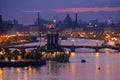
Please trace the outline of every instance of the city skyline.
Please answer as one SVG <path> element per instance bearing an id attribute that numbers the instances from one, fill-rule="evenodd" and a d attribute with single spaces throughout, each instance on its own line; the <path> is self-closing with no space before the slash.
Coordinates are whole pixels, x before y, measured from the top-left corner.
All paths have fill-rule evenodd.
<path id="1" fill-rule="evenodd" d="M 3 15 L 3 19 L 11 19 L 9 20 L 17 19 L 20 23 L 27 24 L 32 24 L 35 20 L 37 17 L 37 12 L 41 12 L 40 13 L 42 19 L 51 20 L 55 17 L 57 16 L 58 21 L 59 20 L 63 20 L 68 12 L 71 16 L 74 21 L 74 19 L 75 15 L 73 14 L 78 13 L 78 19 L 87 20 L 87 21 L 93 19 L 97 19 L 103 21 L 101 20 L 106 20 L 110 17 L 112 17 L 114 21 L 115 20 L 120 20 L 119 13 L 120 15 L 120 1 L 118 0 L 100 0 L 93 1 L 91 0 L 84 1 L 80 0 L 71 0 L 67 1 L 59 0 L 61 1 L 51 0 L 53 1 L 45 0 L 46 1 L 40 0 L 25 0 L 27 1 L 21 0 L 20 1 L 14 0 L 10 1 L 6 0 L 1 0 L 0 3 L 0 14 Z"/>

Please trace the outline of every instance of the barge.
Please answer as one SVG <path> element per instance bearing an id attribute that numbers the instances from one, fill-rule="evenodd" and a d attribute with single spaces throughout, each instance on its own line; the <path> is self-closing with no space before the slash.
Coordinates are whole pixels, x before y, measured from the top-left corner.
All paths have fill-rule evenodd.
<path id="1" fill-rule="evenodd" d="M 47 34 L 47 38 L 45 39 L 47 39 L 47 43 L 46 43 L 45 47 L 39 49 L 42 49 L 38 51 L 42 51 L 39 53 L 42 53 L 42 57 L 45 59 L 47 60 L 45 61 L 50 61 L 63 62 L 61 63 L 65 62 L 69 62 L 70 52 L 62 48 L 61 47 L 59 41 L 60 43 L 59 38 L 58 32 L 52 32 Z"/>
<path id="2" fill-rule="evenodd" d="M 44 60 L 35 61 L 31 60 L 33 61 L 29 60 L 31 61 L 28 60 L 26 61 L 0 61 L 0 67 L 20 67 L 33 66 L 41 66 L 46 64 L 46 61 Z"/>

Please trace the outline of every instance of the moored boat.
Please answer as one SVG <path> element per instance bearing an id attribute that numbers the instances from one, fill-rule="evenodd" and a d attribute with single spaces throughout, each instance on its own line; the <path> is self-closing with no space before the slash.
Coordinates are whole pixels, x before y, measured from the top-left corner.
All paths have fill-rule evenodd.
<path id="1" fill-rule="evenodd" d="M 6 61 L 2 60 L 1 62 L 0 60 L 0 67 L 19 67 L 32 66 L 41 66 L 46 64 L 46 61 L 45 60 L 41 60 L 35 61 L 36 60 L 31 60 L 17 61 L 14 60 L 10 61 Z"/>
<path id="2" fill-rule="evenodd" d="M 48 33 L 47 36 L 47 41 L 46 46 L 42 49 L 41 47 L 40 49 L 42 50 L 38 50 L 42 52 L 39 53 L 42 53 L 42 58 L 47 59 L 45 60 L 50 61 L 63 62 L 61 63 L 65 62 L 69 62 L 70 52 L 62 48 L 59 43 L 59 36 L 58 32 L 50 32 L 52 33 Z"/>
<path id="3" fill-rule="evenodd" d="M 45 59 L 47 60 L 45 61 L 54 61 L 63 63 L 64 62 L 69 62 L 70 53 L 71 52 L 62 50 L 60 51 L 55 51 L 57 50 L 53 51 L 55 50 L 48 52 L 40 52 L 42 53 L 42 57 Z"/>

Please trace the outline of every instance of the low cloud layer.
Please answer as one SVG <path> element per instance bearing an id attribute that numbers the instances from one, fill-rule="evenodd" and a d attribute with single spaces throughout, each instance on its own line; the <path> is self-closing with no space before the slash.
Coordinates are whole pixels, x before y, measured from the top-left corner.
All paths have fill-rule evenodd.
<path id="1" fill-rule="evenodd" d="M 120 11 L 120 7 L 95 7 L 91 8 L 67 8 L 59 9 L 55 9 L 52 11 L 59 12 L 98 12 L 102 11 L 107 12 L 119 12 Z"/>

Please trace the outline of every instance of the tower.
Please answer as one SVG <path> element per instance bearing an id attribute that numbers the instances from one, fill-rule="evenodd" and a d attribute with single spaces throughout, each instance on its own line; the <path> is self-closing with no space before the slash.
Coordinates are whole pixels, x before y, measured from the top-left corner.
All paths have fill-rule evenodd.
<path id="1" fill-rule="evenodd" d="M 78 27 L 78 15 L 79 14 L 75 13 L 75 26 Z"/>
<path id="2" fill-rule="evenodd" d="M 38 11 L 37 18 L 37 23 L 39 27 L 40 25 L 40 18 L 39 13 Z"/>
<path id="3" fill-rule="evenodd" d="M 14 25 L 18 25 L 18 21 L 15 19 L 13 20 L 14 24 Z"/>
<path id="4" fill-rule="evenodd" d="M 67 14 L 64 20 L 64 24 L 66 28 L 67 27 L 72 28 L 73 27 L 72 20 L 69 14 Z"/>
<path id="5" fill-rule="evenodd" d="M 48 33 L 47 36 L 47 49 L 51 50 L 52 49 L 58 49 L 59 48 L 59 44 L 58 43 L 59 37 L 58 33 Z"/>
<path id="6" fill-rule="evenodd" d="M 2 15 L 0 15 L 0 25 L 2 22 Z"/>
<path id="7" fill-rule="evenodd" d="M 77 25 L 78 22 L 78 16 L 76 12 L 75 17 L 75 21 Z"/>

